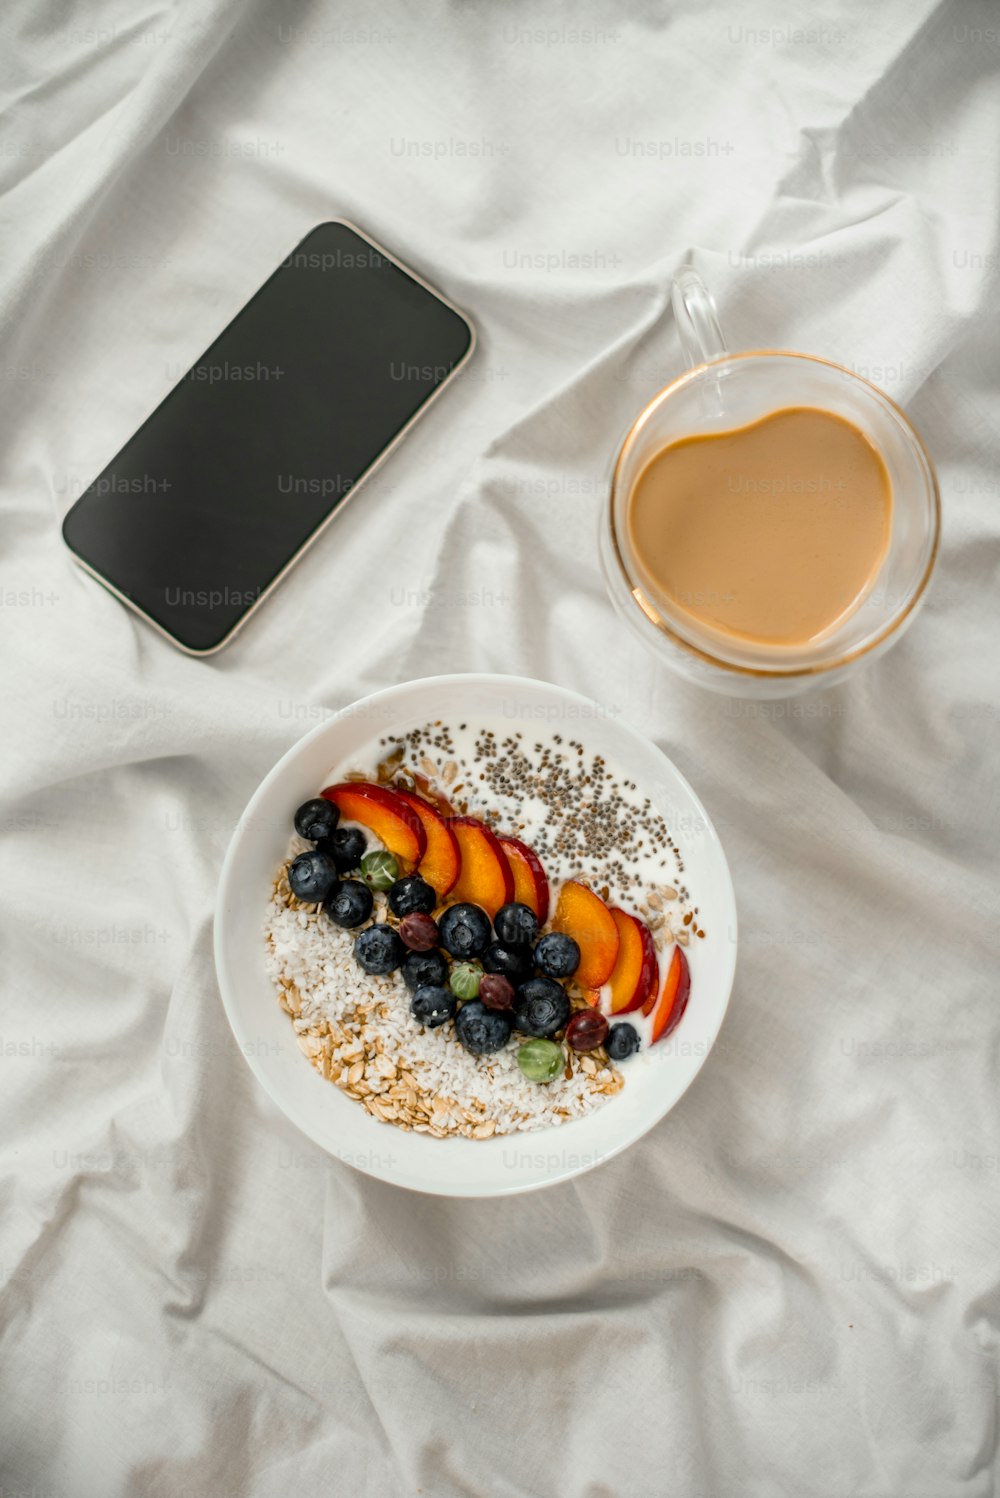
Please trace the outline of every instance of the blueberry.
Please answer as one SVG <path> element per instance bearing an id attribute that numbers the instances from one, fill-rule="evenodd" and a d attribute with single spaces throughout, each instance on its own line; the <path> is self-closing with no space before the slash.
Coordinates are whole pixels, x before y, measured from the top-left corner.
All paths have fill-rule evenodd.
<path id="1" fill-rule="evenodd" d="M 569 998 L 561 985 L 546 977 L 536 977 L 523 982 L 517 991 L 515 1011 L 515 1022 L 520 1030 L 527 1034 L 540 1038 L 550 1037 L 565 1026 L 570 1013 Z"/>
<path id="2" fill-rule="evenodd" d="M 537 937 L 539 926 L 538 920 L 533 911 L 524 903 L 512 902 L 501 907 L 494 919 L 494 927 L 497 937 L 505 946 L 514 946 L 533 943 Z"/>
<path id="3" fill-rule="evenodd" d="M 619 1022 L 612 1027 L 605 1042 L 605 1046 L 608 1056 L 615 1061 L 620 1061 L 626 1059 L 640 1048 L 640 1038 L 635 1028 L 629 1022 Z"/>
<path id="4" fill-rule="evenodd" d="M 314 798 L 303 803 L 297 810 L 294 817 L 295 830 L 301 837 L 314 842 L 332 835 L 337 826 L 340 814 L 339 809 L 334 803 L 322 798 Z"/>
<path id="5" fill-rule="evenodd" d="M 323 841 L 322 847 L 333 859 L 340 873 L 346 873 L 358 868 L 367 846 L 365 834 L 357 827 L 339 828 Z"/>
<path id="6" fill-rule="evenodd" d="M 439 985 L 423 985 L 416 990 L 410 1005 L 411 1013 L 418 1022 L 430 1029 L 439 1027 L 454 1016 L 457 1006 L 457 999 L 449 989 Z"/>
<path id="7" fill-rule="evenodd" d="M 424 952 L 412 951 L 403 960 L 401 971 L 405 984 L 412 990 L 429 985 L 442 985 L 448 982 L 449 967 L 447 960 L 441 950 L 432 950 Z"/>
<path id="8" fill-rule="evenodd" d="M 361 881 L 353 879 L 343 881 L 336 886 L 327 900 L 325 906 L 326 913 L 335 924 L 345 928 L 351 928 L 359 926 L 370 917 L 373 907 L 373 895 L 367 885 Z"/>
<path id="9" fill-rule="evenodd" d="M 512 1028 L 511 1017 L 502 1011 L 488 1009 L 478 999 L 463 1004 L 455 1020 L 455 1031 L 458 1039 L 467 1050 L 478 1055 L 491 1054 L 501 1049 L 509 1040 Z"/>
<path id="10" fill-rule="evenodd" d="M 413 913 L 429 914 L 438 902 L 434 888 L 418 875 L 414 874 L 397 880 L 388 891 L 388 903 L 394 914 L 401 918 Z"/>
<path id="11" fill-rule="evenodd" d="M 387 924 L 376 924 L 361 932 L 354 942 L 354 955 L 364 970 L 370 974 L 382 976 L 389 974 L 401 966 L 406 950 L 397 932 Z"/>
<path id="12" fill-rule="evenodd" d="M 296 897 L 306 903 L 315 903 L 324 901 L 333 889 L 338 877 L 336 864 L 328 854 L 315 848 L 296 857 L 289 867 L 288 876 L 289 887 Z"/>
<path id="13" fill-rule="evenodd" d="M 481 957 L 485 972 L 505 975 L 515 986 L 531 976 L 533 969 L 533 961 L 531 949 L 526 945 L 508 946 L 498 942 L 492 942 Z"/>
<path id="14" fill-rule="evenodd" d="M 581 955 L 579 946 L 573 938 L 561 932 L 551 932 L 541 938 L 534 950 L 534 961 L 542 973 L 552 978 L 563 978 L 571 976 L 576 970 L 579 964 Z"/>
<path id="15" fill-rule="evenodd" d="M 490 942 L 491 928 L 490 921 L 484 910 L 475 904 L 463 903 L 449 907 L 442 915 L 439 924 L 442 944 L 451 955 L 459 959 L 477 957 L 483 953 Z"/>

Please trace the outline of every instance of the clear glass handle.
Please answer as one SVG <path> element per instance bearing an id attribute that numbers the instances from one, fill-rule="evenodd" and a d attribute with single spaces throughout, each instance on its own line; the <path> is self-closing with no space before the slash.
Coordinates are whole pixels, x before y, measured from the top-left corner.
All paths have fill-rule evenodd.
<path id="1" fill-rule="evenodd" d="M 709 362 L 725 355 L 728 351 L 719 323 L 714 299 L 701 277 L 692 266 L 684 266 L 674 275 L 672 291 L 672 305 L 680 339 L 689 367 Z"/>

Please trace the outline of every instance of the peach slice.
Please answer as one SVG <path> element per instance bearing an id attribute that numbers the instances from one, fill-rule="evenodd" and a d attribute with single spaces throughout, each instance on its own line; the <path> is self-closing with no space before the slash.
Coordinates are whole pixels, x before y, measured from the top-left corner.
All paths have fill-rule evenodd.
<path id="1" fill-rule="evenodd" d="M 615 966 L 607 982 L 607 1006 L 601 1006 L 605 1013 L 624 1014 L 641 1007 L 658 986 L 659 974 L 655 943 L 647 926 L 641 920 L 619 908 L 611 907 L 610 913 L 618 931 L 620 942 Z"/>
<path id="2" fill-rule="evenodd" d="M 653 1015 L 650 1044 L 670 1034 L 679 1022 L 686 1008 L 690 993 L 690 970 L 685 954 L 680 946 L 675 946 L 663 985 L 657 997 L 655 990 L 643 1006 L 643 1013 Z"/>
<path id="3" fill-rule="evenodd" d="M 572 937 L 580 947 L 581 959 L 574 977 L 578 984 L 587 989 L 597 989 L 608 980 L 615 966 L 620 943 L 619 931 L 609 909 L 599 897 L 578 881 L 570 880 L 561 886 L 552 928 Z"/>
<path id="4" fill-rule="evenodd" d="M 426 848 L 427 839 L 423 823 L 413 809 L 396 793 L 374 783 L 347 781 L 325 788 L 321 795 L 337 805 L 343 818 L 368 827 L 390 852 L 398 858 L 408 871 L 419 862 Z"/>
<path id="5" fill-rule="evenodd" d="M 505 836 L 498 839 L 510 865 L 515 885 L 514 899 L 528 906 L 536 915 L 540 926 L 544 926 L 548 916 L 550 900 L 549 884 L 543 867 L 533 849 L 516 837 Z"/>
<path id="6" fill-rule="evenodd" d="M 447 821 L 430 803 L 418 795 L 397 787 L 393 793 L 416 813 L 422 823 L 426 837 L 426 847 L 417 871 L 435 890 L 439 899 L 443 899 L 452 889 L 459 875 L 461 859 L 457 840 Z"/>
<path id="7" fill-rule="evenodd" d="M 449 819 L 448 824 L 457 840 L 461 863 L 458 877 L 450 892 L 452 901 L 473 903 L 482 907 L 492 918 L 500 907 L 514 898 L 514 878 L 506 856 L 496 836 L 487 825 L 474 817 L 461 816 Z"/>

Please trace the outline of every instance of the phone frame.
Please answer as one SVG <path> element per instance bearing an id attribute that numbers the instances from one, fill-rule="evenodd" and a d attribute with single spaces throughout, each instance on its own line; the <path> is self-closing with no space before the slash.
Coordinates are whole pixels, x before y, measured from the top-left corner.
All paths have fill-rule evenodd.
<path id="1" fill-rule="evenodd" d="M 79 555 L 65 538 L 65 515 L 61 527 L 63 540 L 75 564 L 91 576 L 128 608 L 184 654 L 200 658 L 216 654 L 228 645 L 306 552 L 344 510 L 360 489 L 469 362 L 477 346 L 476 328 L 468 314 L 411 267 L 394 255 L 351 220 L 339 216 L 323 220 L 300 237 L 278 264 L 277 270 L 315 230 L 330 224 L 338 224 L 350 230 L 416 282 L 462 320 L 469 332 L 469 346 L 457 363 L 389 442 L 377 455 L 343 498 L 336 504 L 250 605 L 222 639 L 209 647 L 199 648 L 185 644 Z M 215 337 L 220 337 L 248 303 L 262 288 L 266 281 L 237 310 Z M 136 432 L 152 417 L 166 398 L 167 391 L 136 426 Z"/>

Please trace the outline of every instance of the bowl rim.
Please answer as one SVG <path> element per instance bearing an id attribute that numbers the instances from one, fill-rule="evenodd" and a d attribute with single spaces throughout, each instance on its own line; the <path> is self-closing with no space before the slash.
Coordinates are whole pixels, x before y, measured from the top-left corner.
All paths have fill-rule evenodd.
<path id="1" fill-rule="evenodd" d="M 539 678 L 496 672 L 460 672 L 408 679 L 358 698 L 324 718 L 294 741 L 261 779 L 236 822 L 219 875 L 213 919 L 213 953 L 218 991 L 230 1028 L 247 1065 L 271 1102 L 284 1118 L 334 1160 L 339 1158 L 319 1129 L 291 1112 L 246 1038 L 239 1002 L 230 981 L 226 947 L 226 896 L 239 861 L 242 841 L 253 822 L 255 807 L 309 744 L 330 733 L 339 722 L 407 690 L 432 689 L 463 682 L 480 688 L 500 683 L 509 688 L 545 689 L 563 700 L 608 716 L 596 699 Z M 655 753 L 703 820 L 702 835 L 708 838 L 717 862 L 718 890 L 730 936 L 719 991 L 718 1018 L 698 1062 L 671 1101 L 591 1159 L 563 1167 L 542 1178 L 483 1188 L 475 1182 L 464 1182 L 448 1189 L 401 1179 L 399 1174 L 351 1159 L 343 1161 L 364 1174 L 402 1189 L 449 1199 L 492 1199 L 522 1194 L 563 1183 L 606 1163 L 650 1132 L 679 1103 L 705 1065 L 715 1045 L 731 1001 L 738 953 L 738 914 L 731 872 L 716 826 L 686 778 L 657 743 L 620 716 L 613 717 L 614 728 L 648 752 Z M 552 1130 L 540 1130 L 497 1137 L 536 1140 L 549 1136 Z"/>
<path id="2" fill-rule="evenodd" d="M 616 453 L 606 505 L 606 514 L 612 553 L 628 596 L 650 623 L 676 646 L 712 666 L 745 677 L 773 680 L 820 677 L 860 660 L 892 639 L 910 619 L 922 601 L 931 580 L 940 547 L 941 527 L 941 498 L 936 469 L 919 431 L 900 405 L 877 384 L 844 365 L 821 356 L 793 350 L 766 348 L 723 353 L 688 369 L 664 386 L 649 400 L 631 424 Z M 925 568 L 909 599 L 876 635 L 832 660 L 818 664 L 779 666 L 748 666 L 730 660 L 685 637 L 668 622 L 627 570 L 615 515 L 615 498 L 619 489 L 621 468 L 638 434 L 659 406 L 682 386 L 697 379 L 716 366 L 751 359 L 784 359 L 797 359 L 827 366 L 862 384 L 882 400 L 910 434 L 927 470 L 931 500 L 931 544 Z"/>

